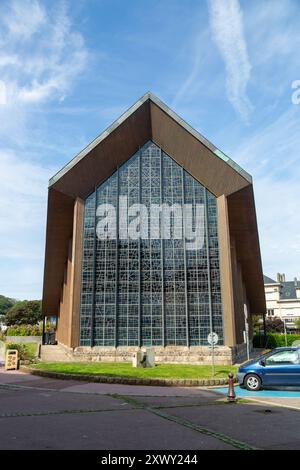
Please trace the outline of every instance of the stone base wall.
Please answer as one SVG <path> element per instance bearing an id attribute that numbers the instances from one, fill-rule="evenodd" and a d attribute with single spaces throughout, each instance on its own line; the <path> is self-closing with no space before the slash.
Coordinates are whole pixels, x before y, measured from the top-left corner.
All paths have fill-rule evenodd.
<path id="1" fill-rule="evenodd" d="M 191 364 L 200 365 L 211 365 L 211 349 L 206 346 L 198 347 L 189 347 L 169 346 L 164 348 L 160 347 L 154 347 L 155 353 L 155 363 Z M 112 347 L 78 347 L 73 350 L 68 348 L 68 355 L 71 355 L 74 361 L 89 362 L 131 362 L 133 354 L 141 349 L 137 347 L 120 347 L 116 348 Z M 246 360 L 246 345 L 242 344 L 234 347 L 220 346 L 215 349 L 215 364 L 224 365 L 231 365 Z"/>

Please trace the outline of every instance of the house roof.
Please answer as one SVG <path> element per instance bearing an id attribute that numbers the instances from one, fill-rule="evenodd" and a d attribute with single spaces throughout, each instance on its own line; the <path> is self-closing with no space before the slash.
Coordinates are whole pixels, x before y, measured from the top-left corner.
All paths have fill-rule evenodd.
<path id="1" fill-rule="evenodd" d="M 292 281 L 288 281 L 280 282 L 276 281 L 269 277 L 265 275 L 263 277 L 265 286 L 266 285 L 271 284 L 275 284 L 281 286 L 280 293 L 280 300 L 288 300 L 297 299 L 296 288 L 300 288 L 300 281 L 296 280 Z"/>
<path id="2" fill-rule="evenodd" d="M 265 275 L 263 277 L 264 280 L 264 284 L 277 284 L 277 281 L 276 281 L 269 277 Z"/>
<path id="3" fill-rule="evenodd" d="M 296 299 L 297 297 L 296 292 L 296 288 L 300 288 L 300 282 L 298 281 L 287 281 L 282 283 L 282 288 L 280 298 L 281 300 Z"/>

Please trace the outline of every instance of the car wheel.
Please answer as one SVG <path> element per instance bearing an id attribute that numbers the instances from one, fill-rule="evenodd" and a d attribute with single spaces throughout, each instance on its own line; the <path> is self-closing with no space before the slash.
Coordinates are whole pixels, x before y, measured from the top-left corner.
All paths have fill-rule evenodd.
<path id="1" fill-rule="evenodd" d="M 248 391 L 257 391 L 261 389 L 261 384 L 262 386 L 261 380 L 257 375 L 253 374 L 248 374 L 250 375 L 247 375 L 244 381 L 244 384 Z"/>

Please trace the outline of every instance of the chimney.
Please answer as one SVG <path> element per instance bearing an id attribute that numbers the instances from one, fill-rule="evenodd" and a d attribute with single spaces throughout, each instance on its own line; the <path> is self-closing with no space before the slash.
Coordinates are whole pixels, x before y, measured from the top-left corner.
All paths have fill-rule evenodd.
<path id="1" fill-rule="evenodd" d="M 298 281 L 296 276 L 294 279 L 294 283 L 295 287 L 298 287 Z"/>
<path id="2" fill-rule="evenodd" d="M 285 281 L 285 274 L 283 273 L 284 274 L 277 273 L 277 282 L 282 283 L 286 282 Z"/>

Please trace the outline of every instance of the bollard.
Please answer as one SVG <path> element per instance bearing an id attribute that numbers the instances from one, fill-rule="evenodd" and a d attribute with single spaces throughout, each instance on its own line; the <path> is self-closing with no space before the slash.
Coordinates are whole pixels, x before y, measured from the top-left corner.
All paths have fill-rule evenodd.
<path id="1" fill-rule="evenodd" d="M 234 388 L 234 377 L 232 373 L 229 373 L 228 378 L 229 376 L 229 383 L 228 390 L 227 401 L 231 403 L 235 403 L 236 401 L 236 396 Z"/>

